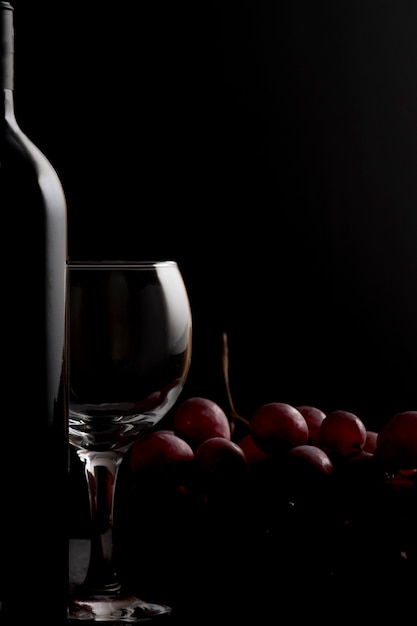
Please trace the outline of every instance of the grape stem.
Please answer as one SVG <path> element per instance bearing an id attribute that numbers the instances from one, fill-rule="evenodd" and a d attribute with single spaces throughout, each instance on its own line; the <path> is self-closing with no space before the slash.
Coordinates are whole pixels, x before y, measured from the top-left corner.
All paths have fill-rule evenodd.
<path id="1" fill-rule="evenodd" d="M 247 425 L 250 424 L 248 420 L 236 411 L 230 387 L 229 374 L 229 360 L 228 337 L 226 332 L 223 332 L 222 339 L 222 367 L 223 375 L 229 406 L 229 414 L 231 421 L 233 427 L 236 420 L 238 420 L 242 422 Z"/>

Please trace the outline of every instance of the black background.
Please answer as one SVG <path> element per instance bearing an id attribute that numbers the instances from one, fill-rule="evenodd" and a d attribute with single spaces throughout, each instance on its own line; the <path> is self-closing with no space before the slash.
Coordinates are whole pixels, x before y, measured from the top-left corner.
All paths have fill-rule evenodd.
<path id="1" fill-rule="evenodd" d="M 183 395 L 206 395 L 227 407 L 220 358 L 222 332 L 228 332 L 232 391 L 237 410 L 248 416 L 258 404 L 275 400 L 298 404 L 313 404 L 327 410 L 343 408 L 356 412 L 370 428 L 378 428 L 392 413 L 417 407 L 417 3 L 391 0 L 334 2 L 252 0 L 237 2 L 86 3 L 15 0 L 15 59 L 16 115 L 21 127 L 46 154 L 60 175 L 68 200 L 69 258 L 132 258 L 171 257 L 179 261 L 189 293 L 194 319 L 193 362 Z"/>

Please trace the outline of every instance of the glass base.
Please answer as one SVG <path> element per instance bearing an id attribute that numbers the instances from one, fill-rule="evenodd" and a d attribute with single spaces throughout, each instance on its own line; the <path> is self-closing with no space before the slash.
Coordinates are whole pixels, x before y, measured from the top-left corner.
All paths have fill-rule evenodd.
<path id="1" fill-rule="evenodd" d="M 68 624 L 75 626 L 81 622 L 88 623 L 93 623 L 100 622 L 102 626 L 108 624 L 113 626 L 127 624 L 134 624 L 153 620 L 159 618 L 171 615 L 171 607 L 160 604 L 149 603 L 130 595 L 123 596 L 123 595 L 112 596 L 104 595 L 96 595 L 86 598 L 71 598 L 68 609 Z"/>

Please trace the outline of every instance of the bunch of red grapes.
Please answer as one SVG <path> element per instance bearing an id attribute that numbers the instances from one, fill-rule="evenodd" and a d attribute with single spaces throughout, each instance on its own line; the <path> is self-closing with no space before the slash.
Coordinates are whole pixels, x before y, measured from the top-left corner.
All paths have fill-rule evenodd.
<path id="1" fill-rule="evenodd" d="M 280 607 L 310 615 L 314 607 L 318 614 L 328 598 L 343 604 L 345 617 L 361 612 L 375 618 L 379 611 L 386 618 L 389 607 L 397 618 L 415 593 L 417 578 L 417 411 L 405 411 L 392 416 L 377 432 L 369 431 L 358 416 L 342 409 L 326 413 L 314 406 L 293 406 L 279 401 L 260 405 L 249 419 L 226 413 L 215 401 L 204 397 L 190 397 L 178 405 L 165 425 L 139 438 L 128 453 L 121 470 L 117 512 L 123 522 L 118 542 L 121 561 L 127 578 L 139 586 L 139 591 L 150 593 L 157 588 L 162 600 L 181 606 L 229 607 L 231 615 L 263 617 Z M 147 570 L 146 580 L 136 580 L 135 574 Z M 374 590 L 378 589 L 378 600 L 369 601 Z"/>

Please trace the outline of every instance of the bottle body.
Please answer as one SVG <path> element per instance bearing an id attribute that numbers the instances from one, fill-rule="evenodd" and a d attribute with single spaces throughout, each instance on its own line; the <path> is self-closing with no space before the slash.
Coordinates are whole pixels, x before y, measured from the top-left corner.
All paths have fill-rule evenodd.
<path id="1" fill-rule="evenodd" d="M 42 624 L 65 624 L 66 614 L 68 533 L 66 527 L 68 463 L 67 423 L 66 310 L 67 223 L 66 200 L 58 175 L 48 160 L 20 128 L 15 118 L 13 104 L 13 70 L 10 49 L 13 44 L 13 24 L 12 9 L 8 3 L 1 2 L 2 55 L 0 121 L 0 209 L 3 220 L 3 237 L 1 275 L 4 327 L 4 345 L 2 409 L 0 414 L 2 499 L 1 548 L 0 623 L 6 623 L 24 615 L 41 617 Z"/>

